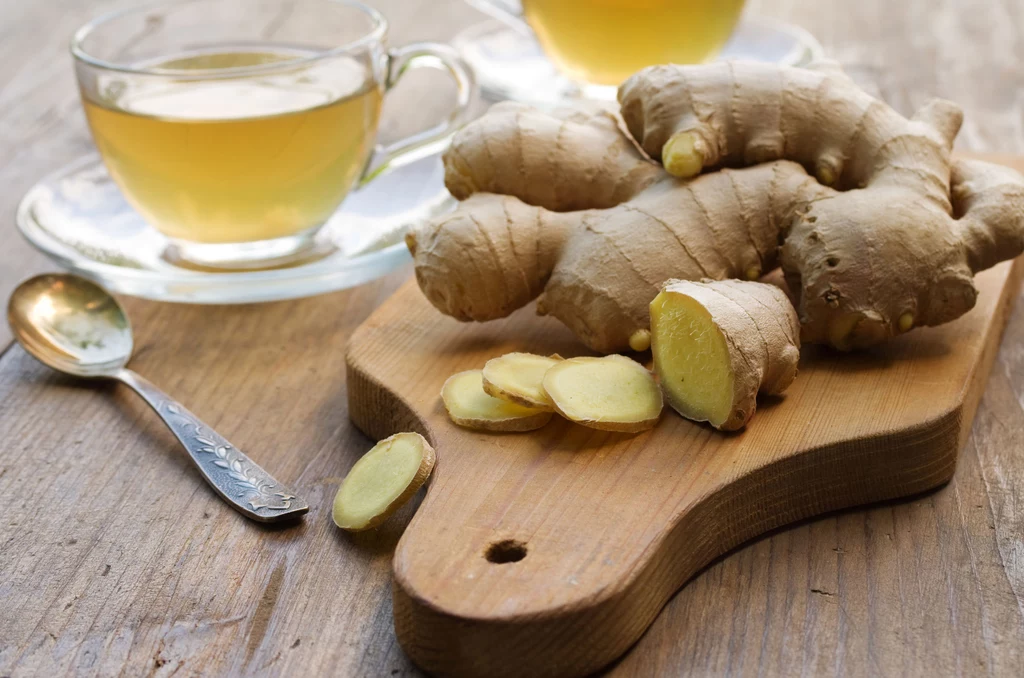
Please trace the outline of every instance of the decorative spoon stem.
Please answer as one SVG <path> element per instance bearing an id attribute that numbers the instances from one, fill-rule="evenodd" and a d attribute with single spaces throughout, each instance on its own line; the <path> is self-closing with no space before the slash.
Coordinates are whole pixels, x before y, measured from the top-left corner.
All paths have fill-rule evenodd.
<path id="1" fill-rule="evenodd" d="M 179 403 L 168 396 L 149 381 L 127 368 L 122 368 L 111 377 L 130 387 L 144 399 L 159 416 L 182 444 L 207 482 L 234 508 L 251 519 L 263 522 L 276 522 L 299 516 L 308 511 L 308 505 L 291 490 L 277 481 L 267 472 Z"/>

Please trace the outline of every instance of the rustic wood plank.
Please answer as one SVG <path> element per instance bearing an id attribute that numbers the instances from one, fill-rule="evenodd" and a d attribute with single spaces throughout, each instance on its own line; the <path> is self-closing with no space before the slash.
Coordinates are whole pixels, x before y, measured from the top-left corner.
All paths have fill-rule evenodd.
<path id="1" fill-rule="evenodd" d="M 417 675 L 394 641 L 390 615 L 390 554 L 410 509 L 378 533 L 351 539 L 335 533 L 320 505 L 307 519 L 300 544 L 327 538 L 337 549 L 289 554 L 290 533 L 247 526 L 208 492 L 143 405 L 116 388 L 93 392 L 53 376 L 15 348 L 0 357 L 0 495 L 12 497 L 0 522 L 0 676 L 79 672 L 88 675 L 272 673 L 359 675 Z M 932 655 L 962 674 L 1010 674 L 1022 663 L 1024 481 L 1024 306 L 1018 303 L 953 484 L 914 501 L 815 520 L 747 545 L 705 570 L 675 598 L 612 675 L 747 674 L 913 675 L 927 673 Z M 138 302 L 128 304 L 140 336 L 137 366 L 285 480 L 313 488 L 309 500 L 326 506 L 336 480 L 370 444 L 347 424 L 341 355 L 348 332 L 397 286 L 401 273 L 381 283 L 296 304 L 216 310 Z M 1011 0 L 927 0 L 826 3 L 809 0 L 751 0 L 751 8 L 800 23 L 814 32 L 862 84 L 872 85 L 904 113 L 936 93 L 958 100 L 968 114 L 959 149 L 1024 153 L 1024 39 L 1024 6 Z M 22 193 L 40 176 L 89 148 L 66 51 L 67 36 L 84 19 L 120 2 L 104 0 L 0 3 L 0 212 L 8 217 L 0 227 L 0 296 L 6 297 L 19 277 L 52 266 L 22 242 L 9 218 Z M 459 1 L 389 0 L 375 3 L 394 19 L 393 41 L 446 38 L 478 16 Z M 299 577 L 330 577 L 338 594 L 324 601 L 296 596 Z M 431 86 L 409 89 L 418 112 Z M 385 110 L 397 120 L 406 118 L 398 101 Z M 307 423 L 316 428 L 309 438 L 296 437 Z M 397 135 L 401 122 L 389 122 L 384 132 Z M 10 337 L 0 325 L 0 351 Z M 333 348 L 314 355 L 312 344 Z M 297 344 L 300 357 L 285 358 Z"/>
<path id="2" fill-rule="evenodd" d="M 109 0 L 93 0 L 89 2 L 3 3 L 0 11 L 0 161 L 0 212 L 3 216 L 0 231 L 4 244 L 0 249 L 0 294 L 5 300 L 19 279 L 54 266 L 22 239 L 13 222 L 15 209 L 22 196 L 40 177 L 88 151 L 90 146 L 75 84 L 68 42 L 71 33 L 92 16 L 117 4 Z M 5 322 L 0 327 L 0 350 L 12 338 Z"/>
<path id="3" fill-rule="evenodd" d="M 5 440 L 0 465 L 0 493 L 15 498 L 0 530 L 1 675 L 13 671 L 47 676 L 66 671 L 140 674 L 152 668 L 182 668 L 186 675 L 214 667 L 226 672 L 256 672 L 274 663 L 327 667 L 354 675 L 359 666 L 405 665 L 390 633 L 390 555 L 408 514 L 381 530 L 351 539 L 330 524 L 330 504 L 340 476 L 366 449 L 366 440 L 348 424 L 344 391 L 344 342 L 353 328 L 409 274 L 403 270 L 376 286 L 295 303 L 217 309 L 137 302 L 127 304 L 139 337 L 133 366 L 169 391 L 286 482 L 302 488 L 313 509 L 300 526 L 269 529 L 236 516 L 208 488 L 143 402 L 122 388 L 85 386 L 53 374 L 15 347 L 0 360 L 0 440 Z M 310 581 L 330 582 L 331 596 L 306 597 Z"/>

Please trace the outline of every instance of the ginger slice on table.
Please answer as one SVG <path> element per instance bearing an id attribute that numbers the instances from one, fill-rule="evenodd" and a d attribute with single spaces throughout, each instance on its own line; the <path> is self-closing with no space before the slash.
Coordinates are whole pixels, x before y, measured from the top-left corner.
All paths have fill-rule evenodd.
<path id="1" fill-rule="evenodd" d="M 351 531 L 367 530 L 379 525 L 410 499 L 429 477 L 435 462 L 435 451 L 419 433 L 404 432 L 395 434 L 381 441 L 357 461 L 343 481 L 336 495 L 333 506 L 333 520 L 338 527 Z"/>

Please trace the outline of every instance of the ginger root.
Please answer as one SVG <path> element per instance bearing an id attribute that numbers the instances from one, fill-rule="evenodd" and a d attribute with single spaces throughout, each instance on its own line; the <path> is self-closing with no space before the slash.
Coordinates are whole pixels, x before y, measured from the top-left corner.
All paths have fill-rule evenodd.
<path id="1" fill-rule="evenodd" d="M 686 418 L 707 422 L 717 429 L 731 431 L 744 427 L 755 412 L 757 393 L 780 394 L 791 384 L 796 375 L 799 358 L 799 324 L 796 312 L 783 292 L 773 285 L 743 281 L 692 282 L 671 280 L 650 304 L 654 366 L 669 405 Z"/>
<path id="2" fill-rule="evenodd" d="M 501 103 L 457 134 L 445 157 L 447 186 L 462 203 L 455 211 L 418 228 L 406 236 L 422 291 L 439 310 L 463 321 L 501 318 L 536 298 L 538 312 L 558 317 L 589 347 L 602 353 L 644 349 L 650 324 L 648 307 L 666 279 L 756 279 L 780 264 L 795 298 L 804 341 L 848 349 L 873 345 L 917 327 L 947 323 L 975 305 L 974 273 L 1024 252 L 1024 176 L 986 163 L 951 160 L 951 146 L 962 119 L 952 102 L 932 101 L 909 120 L 865 93 L 834 68 L 820 71 L 738 62 L 691 66 L 658 66 L 638 72 L 619 89 L 621 111 L 632 140 L 609 110 L 540 112 L 519 104 Z M 665 167 L 651 162 L 634 147 L 632 139 Z"/>
<path id="3" fill-rule="evenodd" d="M 653 428 L 659 419 L 663 408 L 662 393 L 650 372 L 634 360 L 618 355 L 610 355 L 603 357 L 581 357 L 560 361 L 548 369 L 544 376 L 543 386 L 556 411 L 565 418 L 588 427 L 602 430 L 633 433 Z"/>
<path id="4" fill-rule="evenodd" d="M 563 359 L 558 355 L 547 357 L 533 354 L 516 352 L 493 358 L 486 363 L 482 370 L 483 390 L 490 395 L 526 407 L 553 411 L 553 406 L 543 387 L 543 378 L 549 368 Z"/>
<path id="5" fill-rule="evenodd" d="M 535 430 L 547 424 L 553 415 L 551 409 L 540 409 L 527 407 L 492 396 L 484 391 L 482 370 L 469 370 L 454 374 L 446 380 L 442 388 L 441 394 L 444 405 L 452 421 L 458 425 L 469 428 L 490 431 L 518 432 Z"/>
<path id="6" fill-rule="evenodd" d="M 395 434 L 381 441 L 357 461 L 341 484 L 335 498 L 333 506 L 333 520 L 338 527 L 351 531 L 367 530 L 379 525 L 409 500 L 428 478 L 434 466 L 435 451 L 420 434 L 405 432 Z"/>

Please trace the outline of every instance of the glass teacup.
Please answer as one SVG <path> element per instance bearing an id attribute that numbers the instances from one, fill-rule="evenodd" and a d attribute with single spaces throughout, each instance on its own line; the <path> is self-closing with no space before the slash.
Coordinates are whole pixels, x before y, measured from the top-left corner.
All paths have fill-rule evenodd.
<path id="1" fill-rule="evenodd" d="M 352 189 L 387 170 L 406 164 L 440 148 L 465 117 L 474 87 L 471 72 L 454 52 L 444 45 L 419 43 L 388 50 L 386 20 L 374 9 L 350 0 L 297 0 L 287 3 L 262 0 L 167 0 L 100 17 L 77 31 L 71 46 L 89 127 L 109 172 L 133 207 L 173 243 L 174 255 L 192 264 L 217 268 L 251 268 L 293 263 L 309 251 L 315 235 Z M 439 125 L 383 148 L 375 144 L 383 96 L 407 70 L 418 67 L 444 68 L 457 83 L 455 111 Z"/>
<path id="2" fill-rule="evenodd" d="M 646 66 L 668 63 L 698 63 L 713 59 L 726 43 L 742 14 L 744 0 L 467 0 L 470 4 L 511 24 L 532 32 L 548 57 L 564 75 L 583 88 L 591 88 L 596 98 L 614 98 L 613 89 L 629 76 Z"/>

